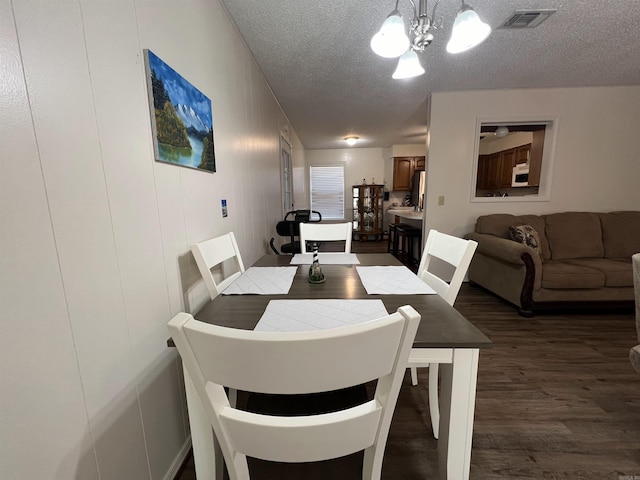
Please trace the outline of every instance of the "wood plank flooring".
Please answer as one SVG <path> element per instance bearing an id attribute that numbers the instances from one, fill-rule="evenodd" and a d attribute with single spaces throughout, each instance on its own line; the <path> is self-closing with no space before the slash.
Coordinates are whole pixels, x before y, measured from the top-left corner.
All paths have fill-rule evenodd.
<path id="1" fill-rule="evenodd" d="M 640 478 L 640 376 L 632 368 L 628 359 L 629 348 L 637 343 L 633 313 L 601 312 L 545 313 L 526 319 L 519 316 L 513 307 L 480 288 L 464 284 L 454 306 L 494 341 L 494 349 L 481 351 L 480 358 L 470 478 L 484 480 L 499 479 L 536 480 L 623 480 Z M 427 402 L 427 369 L 420 369 L 418 387 L 411 386 L 408 373 L 402 388 L 388 440 L 383 468 L 383 480 L 441 478 L 437 463 L 437 442 L 432 435 Z M 313 466 L 306 473 L 256 467 L 256 478 L 306 478 L 357 479 L 358 457 L 333 464 Z M 369 251 L 386 251 L 386 242 L 354 242 L 352 249 L 356 254 L 361 246 Z M 177 480 L 195 480 L 193 462 L 189 458 Z"/>

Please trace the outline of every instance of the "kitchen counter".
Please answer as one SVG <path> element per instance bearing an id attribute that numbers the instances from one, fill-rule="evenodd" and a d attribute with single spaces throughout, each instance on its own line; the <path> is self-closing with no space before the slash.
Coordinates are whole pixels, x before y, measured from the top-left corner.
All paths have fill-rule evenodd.
<path id="1" fill-rule="evenodd" d="M 387 213 L 403 218 L 407 219 L 412 220 L 422 221 L 424 212 L 418 212 L 414 210 L 404 209 L 394 209 L 392 208 L 387 210 Z"/>

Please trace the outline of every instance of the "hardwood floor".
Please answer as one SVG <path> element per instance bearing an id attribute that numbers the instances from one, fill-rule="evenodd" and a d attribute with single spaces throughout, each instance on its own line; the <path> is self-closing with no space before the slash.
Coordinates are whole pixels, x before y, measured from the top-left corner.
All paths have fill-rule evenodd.
<path id="1" fill-rule="evenodd" d="M 484 480 L 499 479 L 536 480 L 546 479 L 583 480 L 615 480 L 640 478 L 640 377 L 632 368 L 628 359 L 629 348 L 637 343 L 633 313 L 582 312 L 541 314 L 527 320 L 519 316 L 514 308 L 480 288 L 464 284 L 454 306 L 494 341 L 494 349 L 481 351 L 480 357 L 470 478 Z M 420 369 L 418 387 L 412 387 L 407 373 L 398 402 L 387 445 L 382 475 L 384 479 L 400 480 L 442 478 L 437 466 L 437 442 L 432 436 L 427 401 L 427 369 Z M 361 457 L 348 458 L 333 466 L 322 465 L 312 469 L 313 474 L 287 473 L 257 468 L 258 478 L 359 478 L 356 472 Z M 195 480 L 193 461 L 189 459 L 177 480 Z M 371 250 L 383 242 L 353 242 L 352 251 L 358 252 L 359 244 Z"/>

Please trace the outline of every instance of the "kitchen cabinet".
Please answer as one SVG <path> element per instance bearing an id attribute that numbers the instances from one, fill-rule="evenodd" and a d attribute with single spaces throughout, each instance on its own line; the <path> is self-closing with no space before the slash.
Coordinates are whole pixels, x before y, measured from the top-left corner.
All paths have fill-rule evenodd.
<path id="1" fill-rule="evenodd" d="M 501 157 L 499 167 L 498 178 L 497 180 L 498 188 L 502 189 L 507 188 L 511 188 L 512 184 L 512 179 L 513 167 L 515 166 L 516 152 L 516 148 L 501 152 Z"/>
<path id="2" fill-rule="evenodd" d="M 367 240 L 381 240 L 383 235 L 383 215 L 384 185 L 371 184 L 369 185 L 352 185 L 353 230 L 353 239 L 362 241 Z"/>
<path id="3" fill-rule="evenodd" d="M 528 144 L 516 147 L 515 163 L 517 164 L 528 163 L 530 159 L 531 149 L 532 144 Z"/>
<path id="4" fill-rule="evenodd" d="M 478 159 L 477 182 L 476 189 L 502 189 L 511 188 L 513 168 L 516 164 L 526 163 L 530 157 L 531 143 L 491 154 L 480 155 Z"/>
<path id="5" fill-rule="evenodd" d="M 425 171 L 425 156 L 419 156 L 415 157 L 394 157 L 393 180 L 393 191 L 411 191 L 413 187 L 412 183 L 415 171 Z"/>

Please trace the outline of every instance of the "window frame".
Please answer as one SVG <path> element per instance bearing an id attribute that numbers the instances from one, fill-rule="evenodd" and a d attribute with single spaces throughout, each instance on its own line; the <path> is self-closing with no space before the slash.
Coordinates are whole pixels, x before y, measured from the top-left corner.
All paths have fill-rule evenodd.
<path id="1" fill-rule="evenodd" d="M 537 115 L 533 116 L 521 116 L 477 117 L 475 129 L 471 179 L 470 180 L 470 202 L 475 203 L 503 203 L 526 202 L 547 202 L 551 200 L 551 196 L 556 144 L 560 122 L 558 115 Z M 545 125 L 545 136 L 538 194 L 524 196 L 490 197 L 476 196 L 481 129 L 483 125 Z"/>

